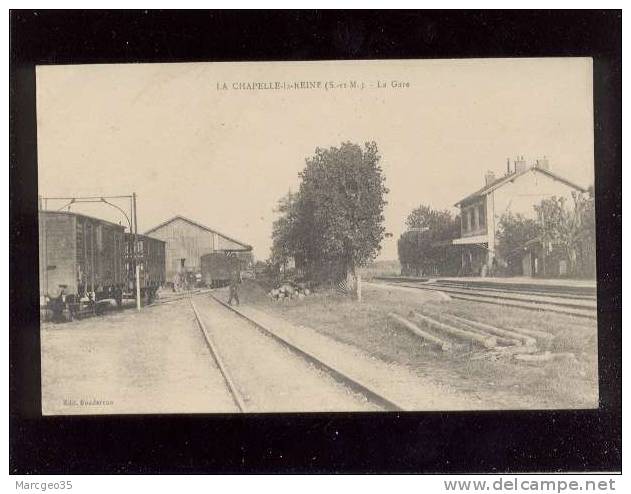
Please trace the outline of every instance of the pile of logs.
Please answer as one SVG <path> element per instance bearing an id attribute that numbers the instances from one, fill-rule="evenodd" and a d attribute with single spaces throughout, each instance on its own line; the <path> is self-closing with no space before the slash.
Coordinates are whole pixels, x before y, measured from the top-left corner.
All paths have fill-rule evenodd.
<path id="1" fill-rule="evenodd" d="M 496 359 L 502 357 L 512 358 L 524 362 L 544 362 L 552 360 L 576 360 L 574 355 L 570 353 L 555 353 L 548 351 L 541 352 L 540 345 L 548 346 L 554 336 L 548 332 L 537 330 L 518 328 L 500 328 L 489 324 L 471 320 L 447 313 L 421 313 L 417 311 L 411 311 L 406 317 L 393 313 L 389 313 L 389 318 L 418 337 L 426 343 L 442 351 L 448 351 L 461 344 L 481 347 L 486 351 L 471 359 L 475 360 L 482 358 Z"/>

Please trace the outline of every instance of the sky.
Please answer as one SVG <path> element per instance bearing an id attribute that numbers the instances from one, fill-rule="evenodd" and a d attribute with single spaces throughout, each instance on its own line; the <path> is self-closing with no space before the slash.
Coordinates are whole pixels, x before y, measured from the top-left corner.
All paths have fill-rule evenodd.
<path id="1" fill-rule="evenodd" d="M 276 203 L 281 196 L 298 189 L 300 171 L 317 147 L 339 146 L 344 141 L 377 143 L 388 190 L 385 229 L 394 236 L 383 241 L 379 260 L 397 258 L 396 240 L 405 229 L 405 216 L 420 204 L 452 209 L 455 202 L 484 185 L 484 172 L 492 169 L 498 176 L 506 171 L 506 159 L 521 156 L 531 162 L 546 155 L 553 171 L 585 187 L 594 183 L 593 143 L 592 62 L 587 58 L 539 59 L 400 60 L 396 61 L 207 63 L 42 66 L 37 68 L 38 187 L 43 197 L 138 194 L 138 224 L 140 233 L 178 214 L 190 218 L 253 246 L 256 259 L 268 258 Z M 126 224 L 118 210 L 102 205 L 74 205 L 72 210 Z M 65 202 L 49 201 L 48 209 L 59 209 Z"/>

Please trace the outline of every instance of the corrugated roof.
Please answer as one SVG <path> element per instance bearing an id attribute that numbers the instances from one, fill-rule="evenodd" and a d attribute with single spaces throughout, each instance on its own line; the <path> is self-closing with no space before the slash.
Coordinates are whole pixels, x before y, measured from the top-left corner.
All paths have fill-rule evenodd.
<path id="1" fill-rule="evenodd" d="M 149 235 L 152 232 L 174 221 L 179 219 L 187 222 L 193 225 L 205 230 L 216 234 L 230 241 L 240 245 L 247 250 L 252 250 L 252 246 L 239 241 L 200 223 L 180 215 L 177 215 L 172 218 L 167 220 L 152 228 L 146 231 L 145 230 L 145 235 Z"/>
<path id="2" fill-rule="evenodd" d="M 582 192 L 586 192 L 588 190 L 548 170 L 536 166 L 532 166 L 520 172 L 514 172 L 503 176 L 462 199 L 455 204 L 456 207 L 469 202 L 485 195 L 500 187 L 506 183 L 510 182 L 531 171 L 536 171 L 542 173 L 575 189 Z"/>

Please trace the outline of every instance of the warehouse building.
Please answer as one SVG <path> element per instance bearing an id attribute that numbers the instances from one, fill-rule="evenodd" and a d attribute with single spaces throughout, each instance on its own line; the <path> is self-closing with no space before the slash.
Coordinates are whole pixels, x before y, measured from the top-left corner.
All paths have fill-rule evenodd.
<path id="1" fill-rule="evenodd" d="M 165 253 L 166 275 L 167 283 L 175 284 L 187 277 L 191 279 L 201 276 L 201 257 L 206 254 L 217 252 L 251 252 L 253 247 L 190 219 L 178 215 L 146 231 L 144 235 L 161 240 L 166 243 Z"/>

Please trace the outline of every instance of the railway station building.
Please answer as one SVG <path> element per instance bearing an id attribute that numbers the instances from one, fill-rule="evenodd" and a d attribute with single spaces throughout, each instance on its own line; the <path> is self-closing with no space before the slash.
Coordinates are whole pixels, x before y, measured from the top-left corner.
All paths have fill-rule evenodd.
<path id="1" fill-rule="evenodd" d="M 548 160 L 544 158 L 530 165 L 521 157 L 514 161 L 514 167 L 508 160 L 506 174 L 498 178 L 492 171 L 486 173 L 484 186 L 459 201 L 454 205 L 460 209 L 461 227 L 461 237 L 452 240 L 452 245 L 460 247 L 462 264 L 461 273 L 466 276 L 485 276 L 499 265 L 505 264 L 505 260 L 496 258 L 496 251 L 498 228 L 502 216 L 507 213 L 520 214 L 527 218 L 535 218 L 534 206 L 543 200 L 552 196 L 563 197 L 572 204 L 572 193 L 585 193 L 586 189 L 552 172 Z M 541 250 L 534 238 L 520 255 L 520 273 L 512 273 L 524 276 L 563 276 L 563 265 L 562 261 L 553 269 L 544 274 Z"/>
<path id="2" fill-rule="evenodd" d="M 193 277 L 201 275 L 201 257 L 207 254 L 221 252 L 250 253 L 252 249 L 250 245 L 230 237 L 191 219 L 178 215 L 146 231 L 145 235 L 165 242 L 166 283 L 174 283 L 186 276 Z"/>

